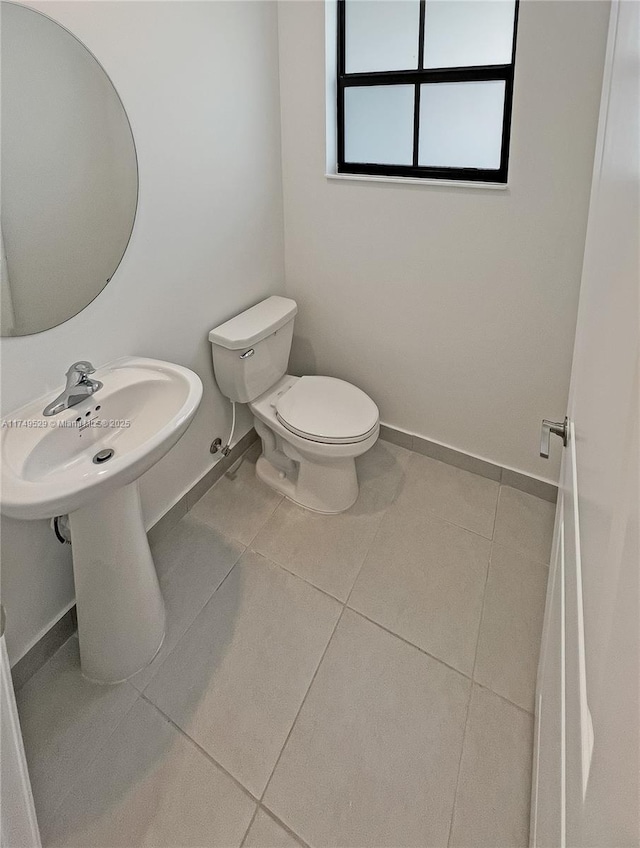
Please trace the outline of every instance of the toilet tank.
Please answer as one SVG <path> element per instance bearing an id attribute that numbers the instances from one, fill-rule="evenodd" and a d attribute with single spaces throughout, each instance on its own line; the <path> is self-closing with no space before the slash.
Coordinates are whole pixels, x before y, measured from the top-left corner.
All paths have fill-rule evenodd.
<path id="1" fill-rule="evenodd" d="M 209 340 L 212 345 L 212 356 L 216 380 L 222 393 L 231 400 L 244 403 L 250 402 L 273 386 L 287 371 L 297 305 L 293 300 L 278 296 L 272 296 L 209 331 Z"/>

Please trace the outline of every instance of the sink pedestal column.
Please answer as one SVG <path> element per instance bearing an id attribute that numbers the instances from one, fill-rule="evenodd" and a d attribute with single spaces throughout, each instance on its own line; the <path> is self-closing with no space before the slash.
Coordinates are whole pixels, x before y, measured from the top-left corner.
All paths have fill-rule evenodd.
<path id="1" fill-rule="evenodd" d="M 161 646 L 164 637 L 165 619 L 164 605 L 142 518 L 138 485 L 136 481 L 69 515 L 77 605 L 78 628 L 82 672 L 86 677 L 100 682 L 111 683 L 126 679 L 150 663 Z"/>

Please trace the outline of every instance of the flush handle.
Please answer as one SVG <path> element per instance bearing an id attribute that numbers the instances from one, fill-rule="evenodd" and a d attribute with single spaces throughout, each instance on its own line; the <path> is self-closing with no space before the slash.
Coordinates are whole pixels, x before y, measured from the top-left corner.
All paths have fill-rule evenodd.
<path id="1" fill-rule="evenodd" d="M 563 446 L 567 447 L 568 437 L 568 419 L 566 416 L 563 422 L 555 422 L 545 419 L 542 422 L 540 448 L 540 456 L 544 458 L 549 458 L 550 448 L 550 435 L 553 434 L 562 438 Z"/>
<path id="2" fill-rule="evenodd" d="M 253 356 L 255 352 L 256 351 L 252 348 L 246 351 L 240 355 L 240 358 L 244 360 L 249 358 Z"/>

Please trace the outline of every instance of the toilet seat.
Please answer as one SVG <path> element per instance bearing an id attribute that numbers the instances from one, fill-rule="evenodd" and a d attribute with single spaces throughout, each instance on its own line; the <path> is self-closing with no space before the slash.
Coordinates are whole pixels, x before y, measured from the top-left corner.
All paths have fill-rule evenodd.
<path id="1" fill-rule="evenodd" d="M 379 418 L 378 408 L 365 392 L 345 381 L 336 378 L 320 376 L 305 376 L 297 380 L 294 385 L 278 398 L 275 409 L 277 418 L 286 429 L 304 439 L 329 444 L 348 444 L 366 440 L 377 429 Z"/>

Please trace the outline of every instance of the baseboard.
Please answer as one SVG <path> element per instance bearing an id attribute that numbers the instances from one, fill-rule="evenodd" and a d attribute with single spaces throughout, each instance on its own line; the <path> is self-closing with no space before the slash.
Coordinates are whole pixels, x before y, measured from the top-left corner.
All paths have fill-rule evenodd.
<path id="1" fill-rule="evenodd" d="M 74 604 L 11 668 L 11 675 L 15 691 L 19 690 L 57 651 L 77 629 L 76 608 Z"/>
<path id="2" fill-rule="evenodd" d="M 521 472 L 499 465 L 405 431 L 382 424 L 379 437 L 392 443 L 421 454 L 509 486 L 553 503 L 557 501 L 557 486 L 549 482 Z"/>
<path id="3" fill-rule="evenodd" d="M 258 438 L 256 430 L 252 428 L 233 447 L 228 456 L 222 458 L 195 483 L 149 530 L 147 534 L 150 544 L 155 544 L 164 536 L 169 533 L 186 513 L 244 454 Z M 60 617 L 12 667 L 11 672 L 14 688 L 17 691 L 47 662 L 77 629 L 76 604 Z"/>

